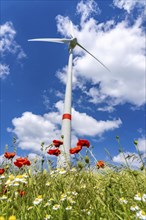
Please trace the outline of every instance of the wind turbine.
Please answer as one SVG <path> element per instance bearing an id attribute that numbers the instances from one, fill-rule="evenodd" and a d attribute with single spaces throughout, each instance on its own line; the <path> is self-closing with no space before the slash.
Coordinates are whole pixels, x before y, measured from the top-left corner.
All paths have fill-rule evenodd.
<path id="1" fill-rule="evenodd" d="M 62 119 L 62 127 L 61 136 L 63 139 L 63 144 L 64 145 L 60 146 L 61 154 L 58 156 L 57 165 L 58 168 L 67 167 L 70 163 L 70 157 L 71 137 L 71 119 L 72 121 L 71 112 L 72 92 L 72 75 L 73 55 L 73 49 L 77 46 L 78 46 L 88 53 L 90 55 L 103 66 L 106 70 L 111 71 L 105 65 L 78 42 L 76 37 L 74 35 L 73 31 L 73 27 L 72 22 L 70 23 L 71 29 L 71 38 L 67 39 L 68 38 L 42 38 L 30 39 L 27 41 L 34 41 L 59 43 L 63 43 L 68 44 L 69 50 L 69 55 L 68 66 L 67 77 L 66 90 L 65 92 L 64 107 Z"/>

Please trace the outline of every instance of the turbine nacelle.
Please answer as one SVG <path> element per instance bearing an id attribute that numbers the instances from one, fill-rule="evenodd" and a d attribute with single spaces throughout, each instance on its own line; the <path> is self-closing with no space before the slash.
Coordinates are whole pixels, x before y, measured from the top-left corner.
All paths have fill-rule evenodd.
<path id="1" fill-rule="evenodd" d="M 78 42 L 77 43 L 77 38 L 73 38 L 72 40 L 71 38 L 69 45 L 69 49 L 74 49 Z"/>

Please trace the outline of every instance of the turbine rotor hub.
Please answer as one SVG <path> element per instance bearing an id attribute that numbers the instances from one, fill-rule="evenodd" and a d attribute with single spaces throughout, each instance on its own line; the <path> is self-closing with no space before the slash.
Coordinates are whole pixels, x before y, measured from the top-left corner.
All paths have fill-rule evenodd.
<path id="1" fill-rule="evenodd" d="M 69 47 L 70 49 L 74 49 L 77 44 L 77 38 L 73 38 L 70 42 Z"/>

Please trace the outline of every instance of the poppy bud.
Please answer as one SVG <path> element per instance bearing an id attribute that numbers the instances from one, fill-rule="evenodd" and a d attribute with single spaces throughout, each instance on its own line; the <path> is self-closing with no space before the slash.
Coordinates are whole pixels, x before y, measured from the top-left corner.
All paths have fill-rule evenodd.
<path id="1" fill-rule="evenodd" d="M 140 168 L 141 172 L 142 171 L 144 170 L 144 166 L 143 164 Z"/>
<path id="2" fill-rule="evenodd" d="M 78 161 L 77 165 L 78 163 L 78 168 L 82 169 L 84 167 L 82 162 Z"/>
<path id="3" fill-rule="evenodd" d="M 88 156 L 85 156 L 85 162 L 88 164 L 90 161 Z"/>
<path id="4" fill-rule="evenodd" d="M 134 140 L 134 144 L 137 145 L 138 145 L 138 141 L 136 140 Z"/>
<path id="5" fill-rule="evenodd" d="M 8 164 L 5 168 L 5 170 L 8 170 L 9 169 L 9 165 Z"/>
<path id="6" fill-rule="evenodd" d="M 47 170 L 45 169 L 44 168 L 43 174 L 46 175 L 47 174 Z"/>

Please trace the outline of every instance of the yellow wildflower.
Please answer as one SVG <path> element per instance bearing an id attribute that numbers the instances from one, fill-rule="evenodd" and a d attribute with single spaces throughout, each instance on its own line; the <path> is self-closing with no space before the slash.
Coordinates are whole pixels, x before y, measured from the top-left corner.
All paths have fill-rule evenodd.
<path id="1" fill-rule="evenodd" d="M 12 216 L 10 216 L 8 220 L 16 220 L 16 218 L 13 214 Z"/>
<path id="2" fill-rule="evenodd" d="M 17 175 L 16 178 L 21 179 L 23 178 L 23 175 Z"/>
<path id="3" fill-rule="evenodd" d="M 12 173 L 9 177 L 9 180 L 14 180 L 14 178 L 15 178 L 13 174 Z"/>

